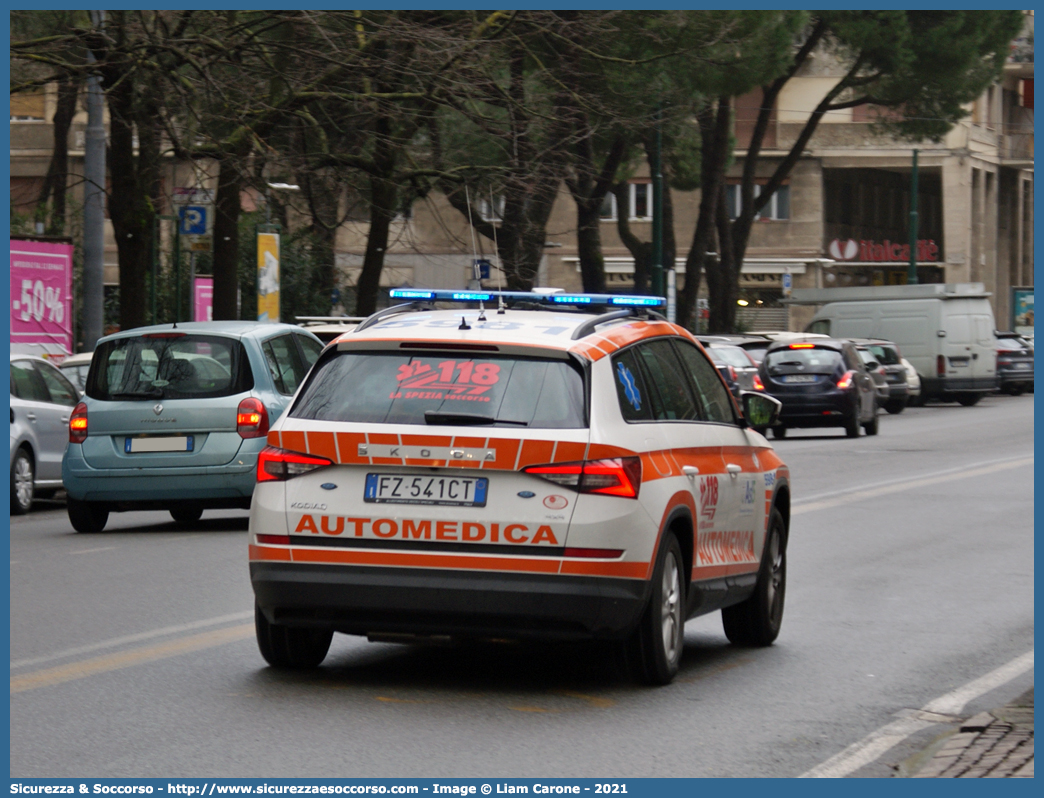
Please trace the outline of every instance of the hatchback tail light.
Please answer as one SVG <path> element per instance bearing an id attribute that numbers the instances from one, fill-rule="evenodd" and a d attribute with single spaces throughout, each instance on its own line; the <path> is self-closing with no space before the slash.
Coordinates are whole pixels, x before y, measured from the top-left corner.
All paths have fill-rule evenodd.
<path id="1" fill-rule="evenodd" d="M 941 378 L 946 376 L 946 359 L 944 355 L 941 354 L 937 356 L 937 376 Z"/>
<path id="2" fill-rule="evenodd" d="M 733 366 L 729 365 L 727 367 L 730 380 L 731 384 L 737 382 L 736 372 Z"/>
<path id="3" fill-rule="evenodd" d="M 641 462 L 639 457 L 623 457 L 618 458 L 524 467 L 524 472 L 574 490 L 580 493 L 589 493 L 618 496 L 628 498 L 637 498 L 641 482 Z"/>
<path id="4" fill-rule="evenodd" d="M 263 403 L 258 399 L 251 397 L 247 397 L 240 402 L 237 411 L 237 431 L 240 436 L 245 439 L 262 437 L 266 436 L 269 430 L 269 421 L 267 411 Z"/>
<path id="5" fill-rule="evenodd" d="M 87 407 L 84 402 L 80 402 L 75 407 L 70 417 L 69 424 L 69 443 L 82 443 L 86 440 L 88 429 Z"/>
<path id="6" fill-rule="evenodd" d="M 753 376 L 753 389 L 756 391 L 764 391 L 765 389 L 764 385 L 760 379 L 759 375 L 755 373 Z"/>
<path id="7" fill-rule="evenodd" d="M 257 482 L 274 481 L 284 481 L 334 464 L 330 459 L 290 451 L 270 446 L 266 446 L 259 454 L 257 469 Z"/>
<path id="8" fill-rule="evenodd" d="M 844 390 L 852 387 L 855 375 L 855 371 L 849 370 L 843 376 L 837 383 L 837 388 Z"/>

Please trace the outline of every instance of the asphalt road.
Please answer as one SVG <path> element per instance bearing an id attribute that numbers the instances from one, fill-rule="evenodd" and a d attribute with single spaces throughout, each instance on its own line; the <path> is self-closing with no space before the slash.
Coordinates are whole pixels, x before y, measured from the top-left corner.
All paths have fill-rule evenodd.
<path id="1" fill-rule="evenodd" d="M 774 445 L 791 468 L 794 496 L 785 619 L 780 639 L 768 649 L 740 649 L 727 644 L 717 613 L 688 623 L 681 673 L 671 687 L 643 688 L 626 681 L 602 651 L 587 647 L 504 644 L 409 648 L 337 635 L 324 667 L 310 674 L 279 673 L 265 666 L 253 640 L 245 513 L 209 513 L 190 531 L 179 531 L 164 512 L 114 515 L 103 534 L 74 534 L 59 503 L 47 505 L 11 522 L 11 776 L 374 777 L 497 777 L 797 776 L 895 719 L 1033 649 L 1033 396 L 988 398 L 973 408 L 939 404 L 882 418 L 878 437 L 847 440 L 841 431 L 796 431 Z M 852 774 L 883 777 L 933 732 L 927 728 Z M 1033 684 L 1030 671 L 969 703 L 963 714 L 1002 704 Z"/>

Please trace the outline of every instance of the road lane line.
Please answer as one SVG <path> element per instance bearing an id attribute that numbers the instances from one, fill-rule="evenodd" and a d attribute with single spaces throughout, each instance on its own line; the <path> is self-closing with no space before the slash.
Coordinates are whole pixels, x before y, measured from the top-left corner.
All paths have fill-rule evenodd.
<path id="1" fill-rule="evenodd" d="M 110 648 L 141 642 L 159 637 L 168 636 L 222 624 L 245 620 L 253 617 L 253 611 L 246 611 L 183 624 L 166 627 L 77 647 L 47 655 L 24 659 L 11 662 L 10 669 L 15 669 L 78 656 Z"/>
<path id="2" fill-rule="evenodd" d="M 895 482 L 867 489 L 838 492 L 830 498 L 795 503 L 791 511 L 792 516 L 846 505 L 850 503 L 937 484 L 980 476 L 1021 467 L 1033 466 L 1033 457 L 1026 457 L 1015 460 L 1001 462 L 976 468 L 968 468 L 916 479 Z"/>
<path id="3" fill-rule="evenodd" d="M 11 694 L 59 684 L 166 658 L 242 640 L 254 634 L 254 624 L 243 624 L 236 626 L 210 631 L 180 639 L 129 650 L 11 677 Z"/>
<path id="4" fill-rule="evenodd" d="M 117 546 L 107 546 L 101 547 L 88 549 L 84 550 L 80 550 L 69 552 L 70 555 L 84 554 L 89 553 L 93 553 L 103 551 L 114 550 Z"/>
<path id="5" fill-rule="evenodd" d="M 936 723 L 918 715 L 898 719 L 878 729 L 817 766 L 802 774 L 798 778 L 836 778 L 843 777 L 875 761 L 887 751 L 911 735 Z M 922 708 L 919 712 L 946 715 L 958 715 L 970 701 L 1010 681 L 1033 668 L 1034 652 L 1030 651 L 991 672 L 931 701 Z"/>

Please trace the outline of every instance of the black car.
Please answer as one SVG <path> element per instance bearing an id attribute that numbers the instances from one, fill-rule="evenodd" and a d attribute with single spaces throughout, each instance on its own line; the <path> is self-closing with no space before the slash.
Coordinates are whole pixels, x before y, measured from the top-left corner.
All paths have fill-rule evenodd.
<path id="1" fill-rule="evenodd" d="M 1018 395 L 1026 391 L 1032 391 L 1034 384 L 1034 358 L 1032 346 L 1019 336 L 1007 333 L 998 333 L 996 341 L 997 357 L 997 373 L 999 380 L 999 390 L 1012 395 Z"/>
<path id="2" fill-rule="evenodd" d="M 825 338 L 810 340 L 784 341 L 773 343 L 768 349 L 760 367 L 760 376 L 766 392 L 783 403 L 778 425 L 773 430 L 774 437 L 783 438 L 788 428 L 842 426 L 849 437 L 858 437 L 861 426 L 868 435 L 876 435 L 878 430 L 877 403 L 875 383 L 851 342 Z"/>

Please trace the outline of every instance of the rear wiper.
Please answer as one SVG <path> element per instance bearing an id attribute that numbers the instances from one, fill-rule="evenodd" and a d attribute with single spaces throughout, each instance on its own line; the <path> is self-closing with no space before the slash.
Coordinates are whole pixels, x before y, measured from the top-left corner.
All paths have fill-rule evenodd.
<path id="1" fill-rule="evenodd" d="M 443 412 L 433 410 L 429 410 L 424 412 L 425 422 L 430 425 L 491 425 L 496 423 L 513 424 L 523 426 L 528 426 L 528 422 L 502 419 L 497 419 L 492 416 L 472 413 Z"/>
<path id="2" fill-rule="evenodd" d="M 154 388 L 150 390 L 138 392 L 119 392 L 111 394 L 112 398 L 159 398 L 163 396 L 163 390 L 158 388 Z"/>
<path id="3" fill-rule="evenodd" d="M 801 361 L 785 361 L 775 364 L 774 363 L 775 367 L 788 366 L 801 366 L 805 364 Z"/>

